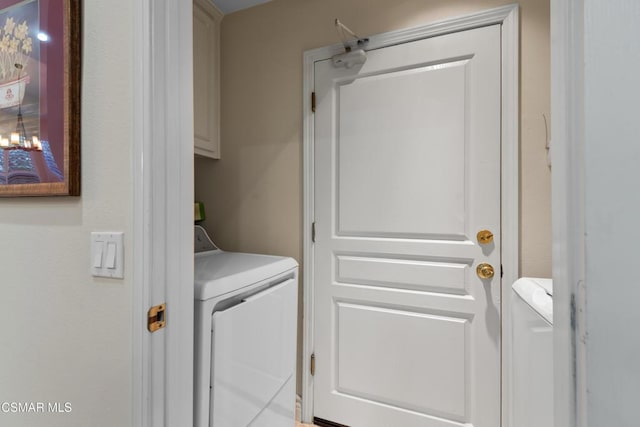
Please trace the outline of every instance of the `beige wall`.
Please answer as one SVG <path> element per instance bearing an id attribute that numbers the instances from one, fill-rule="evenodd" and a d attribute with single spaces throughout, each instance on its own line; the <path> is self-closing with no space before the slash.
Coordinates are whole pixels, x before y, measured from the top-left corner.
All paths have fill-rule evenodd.
<path id="1" fill-rule="evenodd" d="M 224 249 L 288 255 L 302 261 L 302 57 L 303 51 L 339 42 L 332 22 L 337 16 L 359 35 L 364 36 L 415 26 L 454 16 L 512 3 L 502 0 L 275 0 L 273 2 L 226 16 L 222 25 L 222 137 L 221 160 L 196 159 L 196 198 L 206 203 L 208 219 L 205 224 L 218 244 Z M 545 0 L 525 0 L 520 2 L 521 10 L 521 90 L 521 275 L 551 277 L 550 171 L 546 164 L 544 115 L 549 118 L 549 2 Z"/>
<path id="2" fill-rule="evenodd" d="M 131 157 L 132 129 L 131 114 L 132 94 L 132 2 L 128 0 L 84 1 L 84 16 L 82 104 L 82 197 L 75 198 L 0 199 L 0 402 L 71 402 L 71 414 L 0 414 L 0 425 L 16 427 L 25 426 L 69 427 L 102 426 L 107 427 L 131 425 L 132 409 L 132 306 L 132 285 L 128 267 L 125 280 L 94 279 L 89 273 L 90 231 L 125 231 L 126 245 L 130 248 L 131 199 Z M 131 265 L 131 258 L 127 256 L 124 265 Z"/>

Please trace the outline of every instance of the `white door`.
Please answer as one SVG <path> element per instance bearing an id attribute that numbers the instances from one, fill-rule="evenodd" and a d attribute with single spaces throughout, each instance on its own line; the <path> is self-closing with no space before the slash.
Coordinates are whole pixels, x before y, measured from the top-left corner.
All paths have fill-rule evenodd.
<path id="1" fill-rule="evenodd" d="M 496 427 L 500 425 L 500 249 L 501 27 L 494 25 L 370 51 L 363 67 L 335 68 L 329 60 L 316 62 L 315 163 L 314 349 L 316 360 L 314 383 L 314 417 L 353 427 Z M 493 279 L 479 279 L 476 269 L 481 262 L 495 267 Z M 489 229 L 495 237 L 491 244 L 479 244 L 477 232 Z"/>

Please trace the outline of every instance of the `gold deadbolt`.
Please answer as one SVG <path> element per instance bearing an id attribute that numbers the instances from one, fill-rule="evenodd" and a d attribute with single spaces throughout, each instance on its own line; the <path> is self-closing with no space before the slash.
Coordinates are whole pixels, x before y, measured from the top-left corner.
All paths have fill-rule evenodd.
<path id="1" fill-rule="evenodd" d="M 477 267 L 476 271 L 478 276 L 482 279 L 489 279 L 493 278 L 495 273 L 494 270 L 493 266 L 487 263 L 482 263 L 477 266 Z"/>
<path id="2" fill-rule="evenodd" d="M 148 329 L 150 332 L 154 332 L 165 327 L 166 325 L 166 319 L 165 314 L 166 308 L 166 304 L 161 304 L 150 308 L 148 312 Z"/>
<path id="3" fill-rule="evenodd" d="M 482 230 L 477 233 L 477 239 L 480 244 L 490 244 L 493 240 L 494 235 L 491 231 L 487 230 Z"/>

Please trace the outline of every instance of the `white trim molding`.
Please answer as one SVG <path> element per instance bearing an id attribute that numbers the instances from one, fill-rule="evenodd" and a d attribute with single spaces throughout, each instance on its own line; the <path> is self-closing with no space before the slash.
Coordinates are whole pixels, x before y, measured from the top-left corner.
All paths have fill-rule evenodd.
<path id="1" fill-rule="evenodd" d="M 192 425 L 193 413 L 193 252 L 193 137 L 192 0 L 142 0 L 135 3 L 133 22 L 134 34 L 134 93 L 133 166 L 133 279 L 133 425 L 137 427 L 163 427 Z M 167 327 L 152 334 L 146 330 L 146 313 L 150 306 L 167 302 Z"/>
<path id="2" fill-rule="evenodd" d="M 551 98 L 552 124 L 551 151 L 554 164 L 552 178 L 553 273 L 554 287 L 554 418 L 556 426 L 574 427 L 587 425 L 586 414 L 587 399 L 586 392 L 586 366 L 585 231 L 585 170 L 584 43 L 585 39 L 584 26 L 585 13 L 583 0 L 551 0 Z"/>
<path id="3" fill-rule="evenodd" d="M 502 389 L 503 427 L 509 427 L 508 412 L 510 402 L 508 398 L 509 380 L 506 360 L 510 352 L 508 328 L 509 322 L 511 285 L 519 276 L 519 7 L 514 4 L 413 28 L 371 36 L 367 45 L 368 50 L 376 49 L 460 31 L 497 24 L 502 25 L 502 207 L 502 265 L 503 269 L 502 288 L 502 354 L 503 366 Z M 311 238 L 311 229 L 314 218 L 314 121 L 311 109 L 311 96 L 314 84 L 314 62 L 328 59 L 344 50 L 341 43 L 304 52 L 303 62 L 303 258 L 304 271 L 303 280 L 304 311 L 303 332 L 302 420 L 310 423 L 313 418 L 313 378 L 310 373 L 310 359 L 313 352 L 314 338 L 313 334 L 314 318 L 313 305 L 314 247 Z"/>
<path id="4" fill-rule="evenodd" d="M 511 330 L 511 286 L 519 277 L 520 254 L 519 237 L 520 233 L 519 190 L 519 81 L 519 8 L 515 5 L 510 13 L 502 21 L 502 144 L 501 213 L 502 251 L 501 255 L 503 272 L 501 317 L 502 327 L 502 427 L 519 427 L 512 424 L 512 392 L 511 357 L 512 353 Z"/>
<path id="5" fill-rule="evenodd" d="M 150 128 L 148 114 L 149 91 L 145 86 L 148 80 L 150 61 L 148 44 L 150 21 L 148 1 L 134 2 L 133 24 L 134 32 L 133 57 L 134 71 L 133 82 L 134 88 L 133 123 L 132 171 L 133 187 L 132 214 L 133 222 L 132 235 L 134 265 L 133 270 L 133 328 L 132 332 L 133 366 L 132 385 L 133 393 L 132 426 L 150 427 L 150 380 L 151 374 L 148 363 L 150 356 L 150 337 L 142 326 L 145 321 L 144 307 L 149 300 L 149 273 L 146 259 L 149 243 L 145 237 L 150 235 L 147 225 L 145 212 L 149 210 L 145 186 L 149 181 L 147 169 L 143 167 L 143 156 L 147 152 L 150 139 L 146 134 Z"/>

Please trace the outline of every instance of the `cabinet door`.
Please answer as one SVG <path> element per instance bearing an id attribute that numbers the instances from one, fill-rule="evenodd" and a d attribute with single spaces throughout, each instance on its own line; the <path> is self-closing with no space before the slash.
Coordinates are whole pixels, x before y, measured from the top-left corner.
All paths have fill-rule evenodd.
<path id="1" fill-rule="evenodd" d="M 195 0 L 193 6 L 194 17 L 193 21 L 194 95 L 194 154 L 219 159 L 220 155 L 219 130 L 219 48 L 220 22 L 223 15 L 207 0 Z"/>

